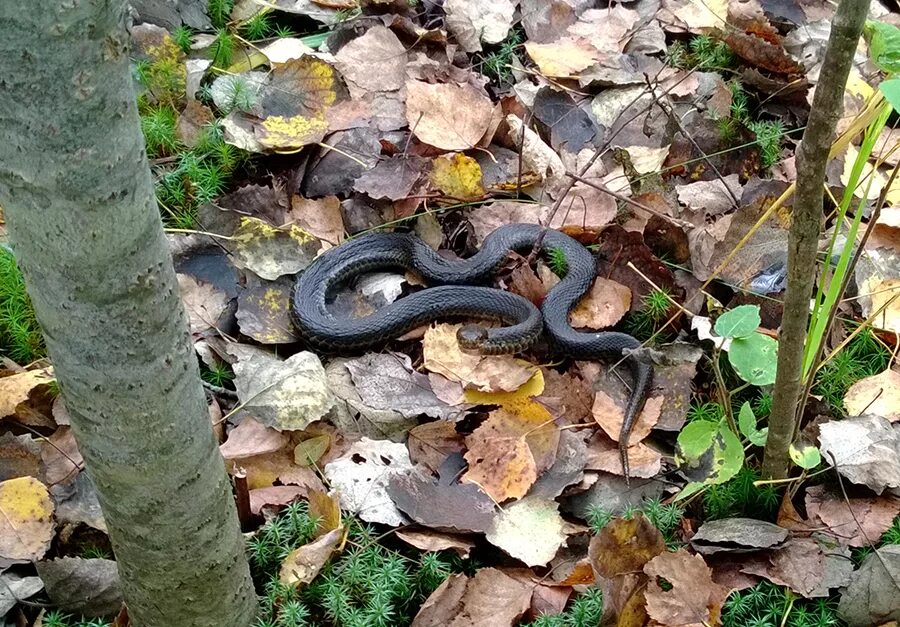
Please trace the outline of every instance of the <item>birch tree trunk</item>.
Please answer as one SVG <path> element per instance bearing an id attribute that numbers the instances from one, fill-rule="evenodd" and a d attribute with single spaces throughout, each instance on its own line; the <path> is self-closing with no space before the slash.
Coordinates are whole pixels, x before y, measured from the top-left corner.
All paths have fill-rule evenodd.
<path id="1" fill-rule="evenodd" d="M 117 560 L 132 623 L 137 627 L 247 627 L 255 619 L 256 603 L 227 475 L 213 435 L 172 264 L 157 209 L 131 82 L 124 0 L 39 0 L 32 2 L 0 1 L 0 202 L 71 418 L 74 433 L 98 492 Z"/>

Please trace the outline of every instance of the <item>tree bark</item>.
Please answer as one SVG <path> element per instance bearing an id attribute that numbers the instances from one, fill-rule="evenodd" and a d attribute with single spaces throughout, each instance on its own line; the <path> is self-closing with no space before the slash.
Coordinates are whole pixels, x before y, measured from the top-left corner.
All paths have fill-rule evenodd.
<path id="1" fill-rule="evenodd" d="M 72 423 L 87 469 L 96 485 L 118 564 L 133 626 L 140 627 L 247 627 L 255 619 L 256 603 L 228 478 L 212 430 L 167 244 L 157 209 L 131 82 L 124 0 L 40 0 L 29 3 L 0 2 L 0 201 Z"/>
<path id="2" fill-rule="evenodd" d="M 788 263 L 787 286 L 780 337 L 776 382 L 762 469 L 763 476 L 778 479 L 786 477 L 790 466 L 788 451 L 795 435 L 800 409 L 803 358 L 809 315 L 809 304 L 815 280 L 816 254 L 821 229 L 825 170 L 838 119 L 841 113 L 845 85 L 869 7 L 869 0 L 842 0 L 836 10 L 826 51 L 807 126 L 796 154 L 797 179 L 788 247 Z"/>

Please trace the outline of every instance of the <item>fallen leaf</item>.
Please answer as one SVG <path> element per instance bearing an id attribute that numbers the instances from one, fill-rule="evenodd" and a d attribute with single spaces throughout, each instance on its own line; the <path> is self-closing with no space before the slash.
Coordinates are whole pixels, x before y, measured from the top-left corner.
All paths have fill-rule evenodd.
<path id="1" fill-rule="evenodd" d="M 530 607 L 533 585 L 514 578 L 495 568 L 485 568 L 477 571 L 471 579 L 462 574 L 451 575 L 426 600 L 413 620 L 411 627 L 512 627 Z"/>
<path id="2" fill-rule="evenodd" d="M 853 483 L 866 485 L 878 494 L 882 493 L 884 489 L 900 487 L 900 437 L 897 432 L 886 419 L 875 416 L 866 416 L 826 422 L 819 425 L 819 438 L 823 460 L 836 464 L 837 471 Z"/>
<path id="3" fill-rule="evenodd" d="M 323 417 L 336 403 L 329 389 L 324 369 L 318 357 L 311 352 L 299 352 L 283 361 L 263 350 L 245 345 L 231 344 L 227 350 L 239 360 L 234 365 L 236 391 L 244 409 L 262 423 L 280 430 L 301 430 L 311 423 Z"/>
<path id="4" fill-rule="evenodd" d="M 320 252 L 338 245 L 344 240 L 344 227 L 340 201 L 337 197 L 332 195 L 314 199 L 308 199 L 295 194 L 291 198 L 290 219 L 304 230 L 319 239 L 321 243 Z"/>
<path id="5" fill-rule="evenodd" d="M 603 432 L 596 432 L 589 441 L 584 460 L 584 468 L 588 470 L 599 470 L 620 476 L 624 476 L 620 451 L 617 444 Z M 662 466 L 662 456 L 660 452 L 649 446 L 637 442 L 628 447 L 627 451 L 631 478 L 651 478 L 659 474 Z"/>
<path id="6" fill-rule="evenodd" d="M 41 447 L 36 440 L 28 434 L 16 436 L 8 432 L 0 436 L 0 481 L 27 476 L 31 476 L 40 480 L 44 478 L 44 471 L 41 465 Z"/>
<path id="7" fill-rule="evenodd" d="M 589 556 L 592 568 L 598 577 L 610 578 L 639 572 L 649 562 L 658 555 L 666 553 L 666 543 L 658 529 L 641 514 L 637 514 L 632 519 L 614 518 L 590 541 Z"/>
<path id="8" fill-rule="evenodd" d="M 483 197 L 485 192 L 482 182 L 482 171 L 476 160 L 461 153 L 453 153 L 436 157 L 432 162 L 432 168 L 430 176 L 431 183 L 444 194 L 455 199 L 465 200 Z"/>
<path id="9" fill-rule="evenodd" d="M 281 276 L 294 274 L 306 268 L 314 258 L 319 248 L 318 241 L 309 233 L 294 224 L 284 228 L 276 228 L 256 218 L 242 217 L 238 228 L 232 237 L 234 261 L 237 266 L 251 270 L 261 278 L 273 281 Z"/>
<path id="10" fill-rule="evenodd" d="M 54 535 L 53 511 L 54 507 L 47 489 L 44 485 L 32 477 L 22 477 L 0 482 L 0 557 L 12 560 L 36 560 L 43 556 L 49 548 Z"/>
<path id="11" fill-rule="evenodd" d="M 262 515 L 264 508 L 272 508 L 278 510 L 296 501 L 301 498 L 308 496 L 310 489 L 303 486 L 289 485 L 279 485 L 253 489 L 249 490 L 250 510 L 254 515 Z"/>
<path id="12" fill-rule="evenodd" d="M 579 302 L 570 314 L 569 320 L 571 325 L 576 328 L 602 329 L 613 326 L 620 321 L 631 306 L 631 293 L 630 289 L 614 281 L 597 276 L 591 288 Z"/>
<path id="13" fill-rule="evenodd" d="M 436 397 L 426 376 L 414 370 L 409 356 L 397 353 L 369 353 L 359 358 L 348 360 L 343 364 L 349 372 L 362 402 L 375 409 L 391 409 L 408 418 L 413 418 L 424 415 L 436 418 L 448 419 L 457 416 L 459 412 L 456 408 L 450 407 Z"/>
<path id="14" fill-rule="evenodd" d="M 550 87 L 542 87 L 535 96 L 533 109 L 535 117 L 550 131 L 550 138 L 551 146 L 557 150 L 563 149 L 576 154 L 584 147 L 593 141 L 598 131 L 597 126 L 591 118 L 567 92 L 555 90 Z"/>
<path id="15" fill-rule="evenodd" d="M 397 155 L 379 161 L 374 167 L 363 172 L 354 182 L 353 189 L 366 195 L 373 199 L 386 199 L 394 201 L 405 198 L 412 193 L 418 183 L 424 178 L 426 169 L 431 161 L 424 158 L 412 155 Z"/>
<path id="16" fill-rule="evenodd" d="M 302 466 L 314 466 L 325 454 L 330 446 L 331 442 L 331 438 L 327 434 L 323 434 L 306 439 L 300 442 L 294 449 L 294 460 L 297 465 Z"/>
<path id="17" fill-rule="evenodd" d="M 851 498 L 845 500 L 843 495 L 828 492 L 823 485 L 808 487 L 805 501 L 807 513 L 811 520 L 819 519 L 830 532 L 844 544 L 853 547 L 869 546 L 891 527 L 893 521 L 900 512 L 900 497 L 887 495 L 877 497 Z"/>
<path id="18" fill-rule="evenodd" d="M 788 538 L 788 530 L 771 523 L 751 518 L 727 518 L 703 522 L 691 540 L 692 546 L 700 553 L 707 555 L 722 551 L 745 551 L 778 546 Z"/>
<path id="19" fill-rule="evenodd" d="M 437 324 L 428 328 L 423 339 L 423 366 L 430 371 L 441 374 L 452 381 L 460 382 L 468 389 L 473 389 L 489 392 L 511 392 L 517 389 L 532 377 L 535 366 L 509 355 L 481 355 L 466 353 L 460 348 L 455 335 L 461 324 Z"/>
<path id="20" fill-rule="evenodd" d="M 494 526 L 495 503 L 476 485 L 459 483 L 456 479 L 463 466 L 461 456 L 456 459 L 451 455 L 440 468 L 440 479 L 436 481 L 418 472 L 396 475 L 392 478 L 388 487 L 388 493 L 398 508 L 418 523 L 434 529 L 451 532 L 468 532 L 485 533 Z"/>
<path id="21" fill-rule="evenodd" d="M 328 145 L 320 147 L 306 169 L 301 188 L 303 195 L 309 198 L 345 194 L 353 185 L 356 179 L 378 162 L 382 149 L 379 132 L 370 127 L 357 127 L 334 133 L 328 137 Z"/>
<path id="22" fill-rule="evenodd" d="M 290 320 L 291 292 L 295 279 L 291 276 L 283 276 L 274 281 L 266 281 L 248 273 L 246 287 L 238 297 L 238 308 L 236 316 L 241 332 L 262 344 L 280 344 L 296 342 L 300 339 Z"/>
<path id="23" fill-rule="evenodd" d="M 736 55 L 752 65 L 774 73 L 788 75 L 801 74 L 805 72 L 804 67 L 795 60 L 780 46 L 749 33 L 739 31 L 735 29 L 730 29 L 723 39 Z"/>
<path id="24" fill-rule="evenodd" d="M 519 500 L 503 507 L 496 517 L 494 526 L 486 535 L 487 540 L 513 557 L 520 560 L 529 566 L 542 566 L 551 561 L 566 539 L 566 534 L 562 531 L 564 522 L 558 511 L 558 504 L 550 499 L 534 496 L 527 496 Z"/>
<path id="25" fill-rule="evenodd" d="M 396 526 L 404 525 L 408 521 L 391 499 L 386 489 L 392 477 L 409 473 L 413 469 L 406 446 L 388 441 L 363 438 L 350 447 L 343 457 L 325 465 L 324 473 L 330 485 L 338 490 L 342 509 L 357 515 L 364 521 Z"/>
<path id="26" fill-rule="evenodd" d="M 279 581 L 286 586 L 298 587 L 311 582 L 318 574 L 334 553 L 343 539 L 346 530 L 342 527 L 338 527 L 315 540 L 291 551 L 281 564 L 279 575 Z"/>
<path id="27" fill-rule="evenodd" d="M 112 560 L 63 557 L 56 559 L 36 562 L 35 567 L 45 586 L 47 594 L 54 607 L 65 612 L 72 612 L 94 617 L 114 615 L 118 613 L 123 602 L 123 594 L 116 562 Z"/>
<path id="28" fill-rule="evenodd" d="M 299 493 L 305 496 L 311 490 L 323 490 L 324 486 L 315 471 L 311 468 L 298 466 L 294 463 L 292 447 L 287 446 L 277 452 L 245 458 L 227 465 L 231 468 L 241 469 L 246 475 L 248 487 L 252 491 L 272 487 L 275 482 L 288 485 L 298 486 L 303 490 Z"/>
<path id="29" fill-rule="evenodd" d="M 336 494 L 328 494 L 323 491 L 316 490 L 312 490 L 309 495 L 309 508 L 310 516 L 317 520 L 316 531 L 314 537 L 317 538 L 325 534 L 341 527 L 341 513 L 339 500 Z"/>
<path id="30" fill-rule="evenodd" d="M 225 460 L 246 458 L 278 451 L 288 444 L 289 436 L 273 428 L 265 425 L 250 416 L 244 416 L 239 425 L 230 431 L 227 439 L 219 448 L 221 454 Z"/>
<path id="31" fill-rule="evenodd" d="M 712 573 L 701 556 L 689 554 L 686 550 L 680 549 L 674 553 L 664 553 L 655 557 L 644 566 L 643 571 L 650 577 L 645 594 L 647 613 L 654 620 L 663 625 L 699 627 L 719 623 L 723 604 L 731 590 L 712 582 Z M 660 585 L 660 579 L 668 583 L 664 590 Z"/>
<path id="32" fill-rule="evenodd" d="M 743 572 L 759 575 L 776 584 L 788 586 L 796 593 L 806 598 L 825 597 L 830 596 L 830 589 L 844 586 L 848 583 L 853 570 L 849 549 L 843 547 L 843 555 L 840 546 L 832 540 L 832 545 L 821 544 L 814 538 L 793 538 L 769 555 L 766 563 L 751 561 L 742 568 Z"/>
<path id="33" fill-rule="evenodd" d="M 675 189 L 679 203 L 683 204 L 693 213 L 704 216 L 717 216 L 725 213 L 735 208 L 734 198 L 740 198 L 742 190 L 738 174 L 732 174 L 727 177 L 676 185 Z"/>
<path id="34" fill-rule="evenodd" d="M 888 620 L 900 621 L 900 597 L 897 593 L 897 583 L 900 579 L 900 545 L 887 545 L 877 549 L 878 553 L 866 556 L 858 570 L 853 573 L 850 583 L 841 596 L 838 607 L 838 615 L 848 623 L 850 627 L 864 627 L 881 624 Z"/>
<path id="35" fill-rule="evenodd" d="M 514 14 L 517 3 L 512 0 L 499 0 L 495 2 L 486 3 L 479 0 L 446 0 L 443 5 L 446 27 L 465 52 L 476 52 L 482 50 L 481 42 L 496 44 L 504 40 L 512 27 Z"/>
<path id="36" fill-rule="evenodd" d="M 78 472 L 74 480 L 64 493 L 60 493 L 59 489 L 53 489 L 53 496 L 56 503 L 56 509 L 55 516 L 58 523 L 65 524 L 83 524 L 103 532 L 109 532 L 100 505 L 96 489 L 87 472 Z"/>
<path id="37" fill-rule="evenodd" d="M 335 65 L 347 83 L 353 96 L 358 98 L 367 92 L 399 90 L 405 86 L 407 57 L 405 48 L 394 32 L 382 25 L 374 25 L 362 35 L 340 47 L 335 56 Z"/>
<path id="38" fill-rule="evenodd" d="M 409 431 L 407 443 L 411 460 L 414 464 L 421 465 L 429 469 L 432 473 L 437 474 L 438 470 L 448 455 L 465 451 L 464 437 L 456 431 L 454 423 L 442 419 L 432 422 L 419 425 Z"/>
<path id="39" fill-rule="evenodd" d="M 472 148 L 476 145 L 488 129 L 491 122 L 493 106 L 489 98 L 470 85 L 440 84 L 430 84 L 422 81 L 408 80 L 406 84 L 407 92 L 407 102 L 406 119 L 411 130 L 420 141 L 444 150 L 464 150 Z"/>
<path id="40" fill-rule="evenodd" d="M 892 369 L 887 369 L 881 373 L 861 379 L 852 385 L 847 391 L 843 400 L 847 413 L 852 416 L 869 415 L 880 416 L 892 422 L 900 421 L 900 373 Z"/>
<path id="41" fill-rule="evenodd" d="M 661 8 L 656 15 L 665 31 L 679 33 L 687 32 L 698 35 L 704 34 L 708 29 L 718 28 L 727 23 L 728 13 L 728 0 L 663 0 Z"/>
<path id="42" fill-rule="evenodd" d="M 525 42 L 524 48 L 544 76 L 556 78 L 570 78 L 577 77 L 581 71 L 593 65 L 600 58 L 600 52 L 586 39 L 579 37 L 564 37 L 549 43 L 536 43 L 532 41 Z"/>
<path id="43" fill-rule="evenodd" d="M 630 398 L 630 393 L 627 397 L 617 389 L 610 389 L 608 393 L 599 388 L 595 395 L 592 411 L 593 418 L 601 427 L 610 439 L 619 442 L 624 416 L 624 410 Z M 655 426 L 659 418 L 663 401 L 663 396 L 655 395 L 647 399 L 640 413 L 636 418 L 633 425 L 629 444 L 637 444 L 647 437 Z"/>
<path id="44" fill-rule="evenodd" d="M 11 572 L 0 574 L 0 616 L 4 616 L 20 601 L 25 600 L 43 590 L 44 585 L 40 577 L 34 576 L 23 577 Z"/>
<path id="45" fill-rule="evenodd" d="M 401 540 L 422 551 L 429 552 L 435 552 L 447 550 L 453 550 L 460 558 L 468 558 L 471 549 L 475 547 L 475 542 L 461 536 L 437 532 L 429 530 L 417 531 L 408 530 L 398 531 L 394 534 Z"/>
<path id="46" fill-rule="evenodd" d="M 55 380 L 50 369 L 45 369 L 32 370 L 11 375 L 0 378 L 0 417 L 12 415 L 16 412 L 17 405 L 28 400 L 30 392 L 39 385 L 50 383 Z"/>

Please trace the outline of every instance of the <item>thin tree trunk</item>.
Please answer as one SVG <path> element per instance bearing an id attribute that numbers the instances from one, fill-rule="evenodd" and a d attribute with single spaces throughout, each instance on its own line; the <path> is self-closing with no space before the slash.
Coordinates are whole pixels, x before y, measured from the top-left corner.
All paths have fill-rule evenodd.
<path id="1" fill-rule="evenodd" d="M 72 422 L 74 433 L 96 486 L 114 548 L 132 623 L 137 627 L 247 627 L 255 619 L 256 603 L 227 475 L 213 435 L 171 261 L 155 202 L 151 177 L 144 151 L 130 74 L 124 0 L 41 0 L 34 2 L 0 2 L 0 200 Z"/>
<path id="2" fill-rule="evenodd" d="M 788 450 L 796 431 L 802 387 L 803 356 L 809 316 L 809 304 L 815 280 L 815 257 L 820 234 L 823 209 L 823 191 L 826 165 L 838 118 L 841 114 L 844 88 L 869 7 L 869 0 L 842 0 L 836 10 L 826 51 L 807 126 L 797 153 L 797 180 L 789 238 L 787 286 L 780 337 L 776 382 L 762 469 L 764 477 L 785 478 L 790 464 Z"/>

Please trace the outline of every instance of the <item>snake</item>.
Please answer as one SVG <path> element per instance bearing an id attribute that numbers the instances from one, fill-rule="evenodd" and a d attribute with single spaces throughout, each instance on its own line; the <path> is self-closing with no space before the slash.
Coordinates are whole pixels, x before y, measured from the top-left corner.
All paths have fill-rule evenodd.
<path id="1" fill-rule="evenodd" d="M 591 287 L 596 274 L 595 256 L 578 241 L 562 232 L 535 224 L 509 224 L 498 227 L 485 237 L 479 251 L 465 259 L 447 259 L 413 234 L 390 232 L 370 232 L 329 249 L 312 261 L 298 276 L 291 291 L 290 317 L 302 340 L 313 349 L 329 353 L 357 352 L 378 347 L 420 326 L 440 319 L 455 318 L 501 321 L 502 326 L 490 327 L 473 323 L 460 326 L 456 339 L 464 350 L 489 355 L 519 353 L 531 347 L 545 332 L 555 352 L 575 359 L 592 360 L 599 358 L 625 359 L 632 374 L 632 392 L 627 404 L 618 442 L 625 479 L 629 478 L 628 446 L 631 432 L 648 394 L 653 378 L 653 366 L 632 353 L 642 344 L 629 334 L 613 331 L 587 332 L 574 329 L 569 322 L 569 314 Z M 365 273 L 387 270 L 413 271 L 425 280 L 427 287 L 392 302 L 369 315 L 357 318 L 335 316 L 328 306 L 341 287 Z M 539 241 L 541 253 L 565 256 L 565 275 L 548 292 L 539 309 L 531 301 L 519 295 L 489 286 L 504 265 L 510 251 L 523 253 L 532 249 Z"/>

